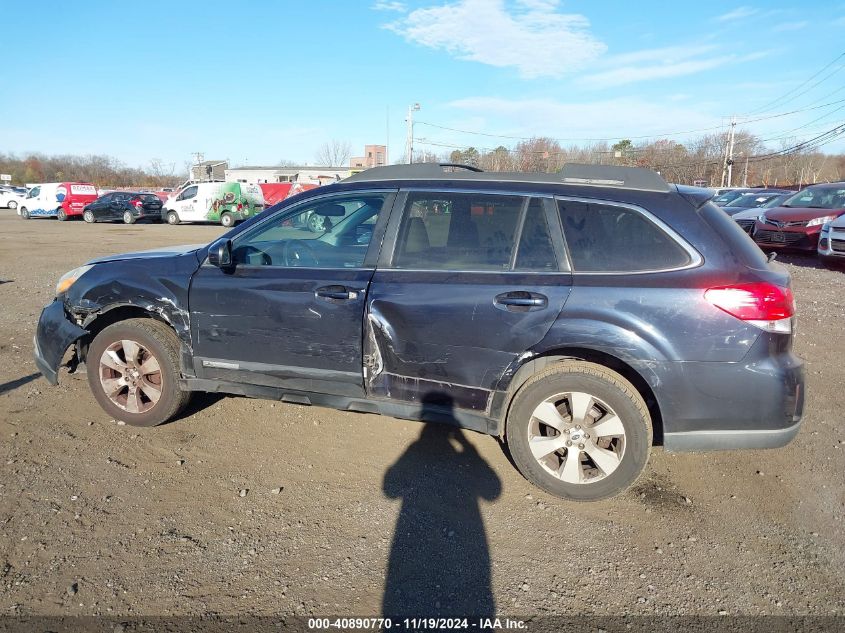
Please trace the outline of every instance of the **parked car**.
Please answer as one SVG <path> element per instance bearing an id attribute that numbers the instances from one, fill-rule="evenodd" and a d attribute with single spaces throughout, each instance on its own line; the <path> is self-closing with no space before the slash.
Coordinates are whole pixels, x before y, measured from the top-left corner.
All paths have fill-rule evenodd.
<path id="1" fill-rule="evenodd" d="M 734 200 L 746 193 L 753 193 L 759 190 L 750 188 L 749 188 L 727 188 L 729 189 L 720 190 L 711 200 L 715 205 L 722 207 L 729 205 Z"/>
<path id="2" fill-rule="evenodd" d="M 819 242 L 817 251 L 822 263 L 829 267 L 841 267 L 845 262 L 845 215 L 841 215 L 840 217 L 830 222 L 823 225 L 820 234 Z"/>
<path id="3" fill-rule="evenodd" d="M 18 208 L 20 204 L 25 198 L 26 193 L 21 193 L 19 189 L 11 187 L 2 187 L 0 190 L 0 207 L 5 207 L 14 210 Z"/>
<path id="4" fill-rule="evenodd" d="M 264 199 L 260 188 L 256 185 L 233 182 L 203 182 L 188 185 L 177 194 L 168 198 L 161 210 L 162 218 L 171 225 L 179 224 L 183 222 L 218 222 L 227 227 L 232 227 L 237 222 L 254 216 L 264 210 Z"/>
<path id="5" fill-rule="evenodd" d="M 749 193 L 745 193 L 737 197 L 721 209 L 730 216 L 745 210 L 756 208 L 769 208 L 773 206 L 777 206 L 795 193 L 794 191 L 774 190 L 763 190 L 759 192 Z"/>
<path id="6" fill-rule="evenodd" d="M 506 441 L 515 464 L 530 481 L 553 494 L 576 500 L 595 500 L 618 494 L 639 478 L 655 441 L 672 451 L 782 447 L 798 433 L 804 402 L 803 364 L 791 351 L 795 312 L 788 271 L 766 257 L 701 190 L 668 185 L 658 174 L 644 169 L 568 164 L 561 174 L 500 174 L 420 164 L 374 168 L 291 199 L 231 230 L 210 245 L 178 247 L 98 258 L 60 277 L 54 301 L 39 316 L 34 357 L 40 371 L 54 385 L 65 350 L 73 344 L 72 367 L 85 360 L 92 394 L 109 416 L 140 427 L 161 424 L 179 414 L 195 391 L 229 393 L 459 425 Z M 301 229 L 297 220 L 315 212 L 332 225 L 319 234 Z"/>
<path id="7" fill-rule="evenodd" d="M 88 223 L 122 221 L 127 224 L 132 224 L 139 220 L 145 219 L 157 222 L 161 222 L 162 201 L 154 194 L 149 193 L 117 191 L 103 195 L 84 207 L 83 214 L 83 219 Z"/>
<path id="8" fill-rule="evenodd" d="M 816 252 L 822 225 L 836 219 L 845 212 L 845 183 L 811 185 L 790 197 L 779 206 L 767 210 L 758 216 L 753 235 L 755 242 L 762 247 L 771 248 L 783 248 Z"/>
<path id="9" fill-rule="evenodd" d="M 76 216 L 81 216 L 85 206 L 97 199 L 97 191 L 94 185 L 89 183 L 64 182 L 60 183 L 48 183 L 34 185 L 28 192 L 26 197 L 19 205 L 19 213 L 24 220 L 36 217 L 56 217 L 60 222 Z"/>

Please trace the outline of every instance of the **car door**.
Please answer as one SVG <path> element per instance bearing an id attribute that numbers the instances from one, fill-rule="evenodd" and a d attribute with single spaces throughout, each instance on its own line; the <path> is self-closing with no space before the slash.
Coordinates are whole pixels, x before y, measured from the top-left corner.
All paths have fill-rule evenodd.
<path id="1" fill-rule="evenodd" d="M 179 193 L 174 204 L 175 210 L 182 221 L 195 221 L 204 219 L 196 213 L 196 208 L 197 200 L 196 200 L 199 187 L 196 185 L 191 185 Z"/>
<path id="2" fill-rule="evenodd" d="M 365 303 L 387 217 L 395 195 L 390 190 L 366 191 L 317 197 L 276 213 L 231 239 L 232 267 L 220 268 L 205 262 L 195 275 L 190 288 L 191 322 L 195 372 L 201 378 L 265 386 L 290 390 L 352 396 L 364 396 L 362 336 Z M 315 233 L 302 226 L 302 218 L 311 213 L 321 213 L 326 221 L 323 231 Z"/>
<path id="3" fill-rule="evenodd" d="M 125 210 L 126 202 L 129 198 L 128 194 L 118 192 L 113 194 L 112 199 L 107 208 L 108 219 L 112 221 L 122 220 L 123 211 Z"/>
<path id="4" fill-rule="evenodd" d="M 387 234 L 396 238 L 386 241 L 368 296 L 365 351 L 368 361 L 366 386 L 370 395 L 409 402 L 435 402 L 439 399 L 456 407 L 476 411 L 487 411 L 490 397 L 508 367 L 546 335 L 570 293 L 571 280 L 559 224 L 550 198 L 492 192 L 413 190 L 400 193 L 397 205 L 403 212 L 394 212 Z"/>
<path id="5" fill-rule="evenodd" d="M 111 220 L 111 213 L 110 206 L 115 198 L 113 193 L 103 195 L 90 205 L 90 209 L 97 221 Z"/>

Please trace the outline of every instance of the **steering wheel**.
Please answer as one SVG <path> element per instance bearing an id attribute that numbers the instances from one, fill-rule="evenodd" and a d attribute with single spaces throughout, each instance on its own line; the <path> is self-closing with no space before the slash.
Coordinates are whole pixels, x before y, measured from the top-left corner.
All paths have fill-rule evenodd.
<path id="1" fill-rule="evenodd" d="M 306 241 L 293 239 L 285 242 L 283 249 L 283 257 L 285 265 L 289 267 L 315 267 L 320 264 L 313 249 Z"/>

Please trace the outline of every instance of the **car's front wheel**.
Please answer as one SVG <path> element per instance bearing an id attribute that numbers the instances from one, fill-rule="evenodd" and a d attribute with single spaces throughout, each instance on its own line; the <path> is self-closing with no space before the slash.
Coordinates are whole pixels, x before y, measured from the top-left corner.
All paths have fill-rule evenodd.
<path id="1" fill-rule="evenodd" d="M 234 226 L 235 222 L 234 217 L 230 212 L 224 212 L 221 216 L 220 220 L 223 227 L 229 228 Z"/>
<path id="2" fill-rule="evenodd" d="M 20 214 L 21 218 L 26 220 L 30 219 L 30 215 L 28 209 L 25 207 L 21 207 Z"/>
<path id="3" fill-rule="evenodd" d="M 86 361 L 89 385 L 98 403 L 110 416 L 135 426 L 154 426 L 170 420 L 186 406 L 190 398 L 190 392 L 182 391 L 179 386 L 179 342 L 175 334 L 167 325 L 152 319 L 131 319 L 116 323 L 102 330 L 90 344 Z"/>
<path id="4" fill-rule="evenodd" d="M 174 211 L 169 211 L 166 216 L 167 223 L 171 225 L 176 225 L 180 223 L 179 215 Z"/>
<path id="5" fill-rule="evenodd" d="M 515 464 L 528 480 L 554 495 L 576 501 L 595 501 L 617 495 L 632 485 L 643 471 L 648 461 L 652 439 L 651 417 L 643 399 L 634 386 L 619 374 L 603 366 L 582 361 L 565 361 L 548 368 L 530 379 L 520 388 L 511 404 L 507 418 L 506 440 Z"/>
<path id="6" fill-rule="evenodd" d="M 87 223 L 94 223 L 95 220 L 93 212 L 90 210 L 86 209 L 83 213 L 83 220 Z"/>

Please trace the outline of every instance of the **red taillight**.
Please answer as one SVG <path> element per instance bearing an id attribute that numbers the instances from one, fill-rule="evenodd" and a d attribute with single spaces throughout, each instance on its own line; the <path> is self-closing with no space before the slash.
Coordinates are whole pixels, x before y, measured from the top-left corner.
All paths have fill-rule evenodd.
<path id="1" fill-rule="evenodd" d="M 138 199 L 132 201 L 132 203 L 135 207 L 140 209 L 143 205 L 142 201 Z"/>
<path id="2" fill-rule="evenodd" d="M 769 283 L 761 282 L 709 288 L 705 293 L 706 300 L 716 307 L 737 318 L 771 331 L 785 332 L 792 331 L 788 321 L 795 313 L 794 297 L 790 289 Z"/>

